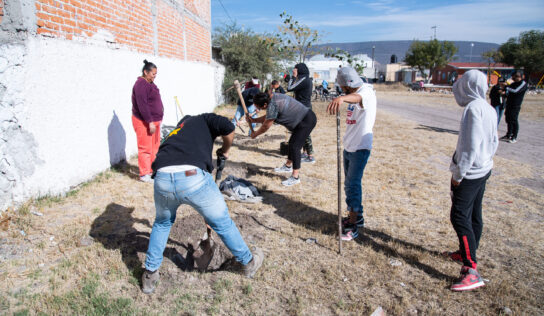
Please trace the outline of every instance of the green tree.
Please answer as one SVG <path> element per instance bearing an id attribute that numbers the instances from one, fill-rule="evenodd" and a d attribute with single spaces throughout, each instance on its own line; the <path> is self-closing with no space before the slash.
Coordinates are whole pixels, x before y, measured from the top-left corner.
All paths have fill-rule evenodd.
<path id="1" fill-rule="evenodd" d="M 283 20 L 283 24 L 278 27 L 279 31 L 276 35 L 276 41 L 272 44 L 277 47 L 280 52 L 290 59 L 294 59 L 297 58 L 298 62 L 304 62 L 309 55 L 313 53 L 311 47 L 321 39 L 321 35 L 317 30 L 313 30 L 307 26 L 302 24 L 295 20 L 293 16 L 292 16 L 284 12 L 279 15 Z"/>
<path id="2" fill-rule="evenodd" d="M 523 68 L 527 78 L 531 73 L 540 72 L 544 72 L 544 31 L 530 30 L 531 31 L 521 32 L 519 36 L 511 38 L 500 46 L 498 50 L 502 55 L 500 57 L 500 61 L 518 68 Z"/>
<path id="3" fill-rule="evenodd" d="M 365 67 L 364 62 L 358 58 L 353 56 L 348 52 L 341 49 L 337 49 L 335 50 L 328 50 L 324 55 L 327 57 L 332 57 L 337 59 L 340 61 L 345 61 L 352 67 L 360 74 L 362 75 Z"/>
<path id="4" fill-rule="evenodd" d="M 435 69 L 446 66 L 448 62 L 452 61 L 454 56 L 457 51 L 457 47 L 452 42 L 446 41 L 441 42 L 435 39 L 426 42 L 414 40 L 405 56 L 405 62 L 409 65 L 418 69 L 426 79 L 429 82 Z M 428 78 L 424 71 L 428 68 L 430 75 Z"/>
<path id="5" fill-rule="evenodd" d="M 266 34 L 257 34 L 250 30 L 245 30 L 233 23 L 216 28 L 213 35 L 213 45 L 221 48 L 221 61 L 225 66 L 226 70 L 223 85 L 224 92 L 233 85 L 234 80 L 238 80 L 242 83 L 250 79 L 254 75 L 262 81 L 270 74 L 274 74 L 279 72 L 278 60 L 280 59 L 278 52 L 270 45 L 275 41 L 273 37 Z M 232 102 L 238 99 L 238 95 L 234 89 L 230 89 L 226 94 L 226 102 Z"/>
<path id="6" fill-rule="evenodd" d="M 482 53 L 482 58 L 486 59 L 488 63 L 488 71 L 487 73 L 488 85 L 491 81 L 491 70 L 495 65 L 495 64 L 501 60 L 502 56 L 501 52 L 500 52 L 496 50 L 491 50 Z"/>

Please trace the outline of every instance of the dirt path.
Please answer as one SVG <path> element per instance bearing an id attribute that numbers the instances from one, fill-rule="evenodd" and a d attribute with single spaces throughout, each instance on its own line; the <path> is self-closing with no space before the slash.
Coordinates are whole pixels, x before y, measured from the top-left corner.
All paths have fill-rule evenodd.
<path id="1" fill-rule="evenodd" d="M 511 144 L 501 141 L 497 152 L 497 156 L 531 165 L 535 171 L 534 176 L 523 180 L 521 184 L 528 186 L 544 194 L 544 171 L 543 173 L 544 162 L 542 158 L 544 151 L 544 123 L 541 121 L 534 121 L 521 119 L 520 122 L 520 132 L 517 144 Z M 379 99 L 379 109 L 389 112 L 415 122 L 419 124 L 418 129 L 430 130 L 442 133 L 449 133 L 457 135 L 459 130 L 459 122 L 462 112 L 462 108 L 449 105 L 437 106 L 429 106 L 417 104 L 412 100 L 400 101 L 394 98 L 390 98 L 386 95 L 382 95 Z M 499 137 L 502 137 L 506 132 L 506 124 L 503 117 L 499 127 Z"/>

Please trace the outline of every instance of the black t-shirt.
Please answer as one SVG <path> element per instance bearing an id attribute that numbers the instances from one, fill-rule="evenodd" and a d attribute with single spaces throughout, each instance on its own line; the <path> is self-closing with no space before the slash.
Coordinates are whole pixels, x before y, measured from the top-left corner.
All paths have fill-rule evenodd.
<path id="1" fill-rule="evenodd" d="M 252 105 L 254 96 L 260 92 L 260 89 L 256 87 L 253 87 L 246 89 L 242 92 L 242 96 L 244 100 L 246 107 L 248 107 Z M 237 104 L 241 106 L 241 102 L 239 99 Z"/>
<path id="2" fill-rule="evenodd" d="M 492 107 L 493 106 L 498 106 L 502 105 L 502 97 L 500 93 L 500 85 L 498 84 L 492 87 L 489 94 Z"/>
<path id="3" fill-rule="evenodd" d="M 154 173 L 160 168 L 175 165 L 192 165 L 207 171 L 211 173 L 213 169 L 212 157 L 213 143 L 216 137 L 229 135 L 234 130 L 234 126 L 227 118 L 211 113 L 206 113 L 195 116 L 186 116 L 178 123 L 176 127 L 166 138 L 160 146 L 155 160 L 152 165 Z"/>

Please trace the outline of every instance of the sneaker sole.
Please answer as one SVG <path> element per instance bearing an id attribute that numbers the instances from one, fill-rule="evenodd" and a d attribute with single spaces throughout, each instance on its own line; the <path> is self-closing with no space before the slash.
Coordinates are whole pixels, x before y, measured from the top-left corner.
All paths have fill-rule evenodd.
<path id="1" fill-rule="evenodd" d="M 482 281 L 466 286 L 460 287 L 455 287 L 455 289 L 452 285 L 451 290 L 454 291 L 465 291 L 475 289 L 483 286 L 486 284 Z"/>
<path id="2" fill-rule="evenodd" d="M 282 185 L 287 186 L 287 187 L 295 185 L 300 183 L 300 180 L 299 182 L 288 184 L 282 182 Z"/>
<path id="3" fill-rule="evenodd" d="M 357 231 L 355 235 L 352 234 L 351 236 L 345 236 L 347 235 L 341 236 L 341 240 L 346 241 L 350 241 L 355 239 L 359 237 L 359 233 Z"/>
<path id="4" fill-rule="evenodd" d="M 349 236 L 343 237 L 345 236 L 341 237 L 341 240 L 344 241 L 351 241 L 357 238 L 359 237 L 357 236 L 354 237 L 352 236 L 347 237 Z"/>
<path id="5" fill-rule="evenodd" d="M 280 170 L 282 171 L 278 170 L 274 170 L 275 173 L 292 173 L 292 170 Z"/>

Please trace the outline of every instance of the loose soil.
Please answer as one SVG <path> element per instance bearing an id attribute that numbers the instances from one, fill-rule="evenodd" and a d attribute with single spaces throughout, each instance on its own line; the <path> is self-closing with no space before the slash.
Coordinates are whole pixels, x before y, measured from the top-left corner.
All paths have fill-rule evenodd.
<path id="1" fill-rule="evenodd" d="M 343 255 L 337 253 L 336 131 L 335 118 L 325 114 L 326 103 L 315 103 L 318 124 L 312 135 L 318 163 L 301 166 L 301 184 L 288 189 L 279 183 L 287 176 L 275 174 L 272 169 L 285 162 L 279 151 L 279 144 L 285 137 L 284 128 L 275 126 L 258 140 L 251 140 L 237 129 L 235 143 L 223 175 L 243 177 L 254 183 L 264 195 L 262 204 L 244 204 L 228 200 L 230 213 L 248 244 L 260 247 L 266 252 L 264 264 L 254 279 L 242 278 L 229 264 L 231 257 L 215 234 L 217 256 L 207 272 L 197 272 L 191 262 L 191 250 L 205 232 L 204 220 L 188 206 L 179 207 L 176 222 L 171 232 L 161 270 L 161 281 L 155 293 L 149 296 L 140 292 L 140 276 L 154 216 L 153 186 L 138 181 L 135 158 L 125 165 L 105 172 L 65 197 L 41 199 L 9 213 L 0 234 L 0 313 L 57 314 L 188 314 L 368 315 L 380 305 L 390 315 L 410 314 L 498 314 L 508 308 L 515 314 L 539 315 L 544 309 L 544 240 L 542 231 L 544 202 L 543 195 L 525 180 L 533 179 L 537 166 L 497 155 L 484 200 L 484 230 L 478 254 L 480 273 L 489 281 L 484 288 L 469 293 L 453 293 L 448 288 L 461 266 L 442 257 L 440 252 L 457 248 L 457 239 L 449 221 L 449 161 L 456 144 L 456 134 L 435 128 L 425 128 L 405 116 L 379 110 L 375 130 L 375 142 L 363 181 L 366 226 L 358 240 L 344 243 Z M 225 107 L 217 111 L 231 117 L 235 108 Z"/>

